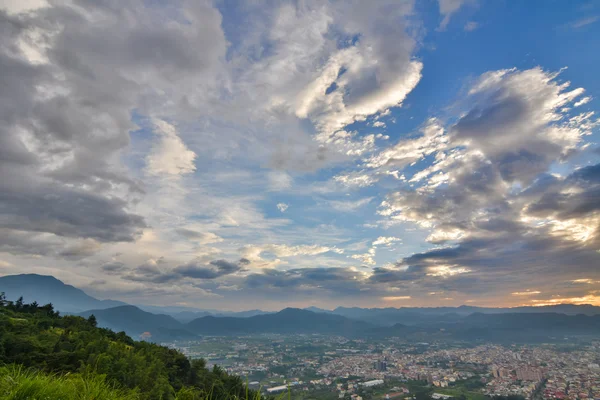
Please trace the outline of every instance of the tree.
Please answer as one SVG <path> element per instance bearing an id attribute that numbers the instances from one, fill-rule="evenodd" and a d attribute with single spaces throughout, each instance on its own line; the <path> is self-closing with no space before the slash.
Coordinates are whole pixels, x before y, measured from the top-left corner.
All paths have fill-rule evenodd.
<path id="1" fill-rule="evenodd" d="M 97 320 L 94 314 L 91 314 L 88 318 L 87 320 L 90 325 L 94 327 L 97 327 Z"/>
<path id="2" fill-rule="evenodd" d="M 49 373 L 91 376 L 101 375 L 107 383 L 138 394 L 141 400 L 174 400 L 178 397 L 186 400 L 206 398 L 209 394 L 212 400 L 220 400 L 240 398 L 256 398 L 256 392 L 248 389 L 241 378 L 230 375 L 220 367 L 208 369 L 204 360 L 190 360 L 178 351 L 147 342 L 133 340 L 123 332 L 116 333 L 111 330 L 97 327 L 96 317 L 92 315 L 86 319 L 74 315 L 61 316 L 54 312 L 52 305 L 25 304 L 22 298 L 15 304 L 5 300 L 3 293 L 0 297 L 0 365 L 15 364 Z"/>
<path id="3" fill-rule="evenodd" d="M 22 296 L 20 296 L 17 300 L 15 304 L 15 307 L 17 311 L 18 311 L 22 310 L 24 305 L 24 301 Z"/>

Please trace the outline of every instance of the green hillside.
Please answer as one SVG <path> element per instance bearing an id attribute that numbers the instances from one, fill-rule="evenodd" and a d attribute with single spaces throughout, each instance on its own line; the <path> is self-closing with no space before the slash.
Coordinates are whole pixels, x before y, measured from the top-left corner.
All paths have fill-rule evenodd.
<path id="1" fill-rule="evenodd" d="M 102 400 L 140 400 L 140 395 L 134 391 L 119 389 L 105 381 L 104 377 L 100 375 L 92 375 L 84 376 L 80 374 L 72 374 L 60 376 L 46 374 L 26 369 L 21 366 L 11 366 L 9 367 L 0 367 L 0 398 L 7 400 L 44 399 L 79 400 L 89 399 Z"/>
<path id="2" fill-rule="evenodd" d="M 258 394 L 246 388 L 242 379 L 229 375 L 219 368 L 207 369 L 204 360 L 189 360 L 178 351 L 150 343 L 134 341 L 123 332 L 117 333 L 107 329 L 97 327 L 93 316 L 87 319 L 77 316 L 60 316 L 53 309 L 52 305 L 25 304 L 21 301 L 9 302 L 0 293 L 0 366 L 3 376 L 15 375 L 15 379 L 5 381 L 22 382 L 23 390 L 56 390 L 72 391 L 74 395 L 65 395 L 65 399 L 122 399 L 138 398 L 142 400 L 197 399 L 228 399 L 255 398 Z M 2 398 L 24 399 L 33 398 L 64 398 L 53 396 L 42 397 L 7 394 L 17 389 L 2 386 Z M 82 390 L 77 389 L 82 385 L 104 391 L 104 397 L 99 396 L 81 397 Z M 48 379 L 52 384 L 41 384 Z M 24 368 L 40 372 L 28 372 Z"/>

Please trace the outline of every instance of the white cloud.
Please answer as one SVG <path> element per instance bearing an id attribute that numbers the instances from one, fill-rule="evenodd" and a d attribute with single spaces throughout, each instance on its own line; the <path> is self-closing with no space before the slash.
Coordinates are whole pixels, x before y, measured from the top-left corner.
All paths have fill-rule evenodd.
<path id="1" fill-rule="evenodd" d="M 460 274 L 466 274 L 472 271 L 468 268 L 458 266 L 440 265 L 438 266 L 433 266 L 428 268 L 427 275 L 435 277 L 449 277 Z"/>
<path id="2" fill-rule="evenodd" d="M 331 207 L 338 211 L 343 212 L 353 212 L 366 205 L 370 203 L 373 198 L 369 196 L 369 198 L 347 201 L 330 200 L 329 203 Z"/>
<path id="3" fill-rule="evenodd" d="M 585 17 L 571 23 L 571 27 L 575 29 L 578 29 L 583 27 L 594 23 L 600 20 L 600 16 L 597 15 L 593 16 Z"/>
<path id="4" fill-rule="evenodd" d="M 268 175 L 269 183 L 270 190 L 276 191 L 280 191 L 291 188 L 293 183 L 293 179 L 290 175 L 283 171 L 270 171 Z"/>
<path id="5" fill-rule="evenodd" d="M 390 246 L 396 242 L 399 242 L 403 240 L 401 238 L 393 237 L 387 237 L 381 236 L 376 239 L 376 240 L 372 242 L 372 245 L 375 246 L 381 245 Z"/>
<path id="6" fill-rule="evenodd" d="M 189 225 L 185 227 L 176 228 L 176 233 L 182 237 L 193 242 L 203 245 L 207 244 L 224 242 L 223 238 L 211 232 L 203 232 L 201 227 L 196 228 L 194 225 Z"/>
<path id="7" fill-rule="evenodd" d="M 384 296 L 382 299 L 383 301 L 390 302 L 400 301 L 409 300 L 411 299 L 411 296 Z"/>
<path id="8" fill-rule="evenodd" d="M 532 296 L 536 295 L 541 294 L 541 292 L 536 290 L 526 290 L 528 291 L 520 292 L 513 292 L 512 295 L 515 296 Z"/>
<path id="9" fill-rule="evenodd" d="M 579 279 L 572 280 L 569 282 L 577 284 L 587 284 L 600 283 L 600 281 L 599 280 L 595 280 L 588 278 L 581 278 Z"/>
<path id="10" fill-rule="evenodd" d="M 153 147 L 151 152 L 146 159 L 148 173 L 153 175 L 177 177 L 194 172 L 196 168 L 194 164 L 196 154 L 188 148 L 178 135 L 175 126 L 163 120 L 158 119 L 154 119 L 153 122 L 155 128 L 154 132 L 159 138 L 158 142 Z"/>
<path id="11" fill-rule="evenodd" d="M 378 178 L 370 173 L 366 173 L 359 171 L 360 172 L 355 172 L 334 176 L 334 181 L 338 182 L 346 186 L 351 187 L 366 187 L 371 185 L 376 182 L 377 182 Z"/>
<path id="12" fill-rule="evenodd" d="M 285 258 L 303 255 L 316 255 L 335 250 L 334 249 L 326 246 L 312 245 L 300 245 L 292 246 L 280 244 L 267 244 L 265 245 L 250 245 L 246 246 L 241 249 L 242 256 L 250 260 L 259 260 L 264 253 L 270 253 L 277 257 Z"/>
<path id="13" fill-rule="evenodd" d="M 439 4 L 439 8 L 440 14 L 444 17 L 438 29 L 441 30 L 445 30 L 450 21 L 451 16 L 455 13 L 465 4 L 470 2 L 470 0 L 438 0 Z"/>
<path id="14" fill-rule="evenodd" d="M 11 14 L 15 14 L 32 11 L 41 8 L 48 7 L 49 3 L 45 0 L 0 0 L 0 10 L 4 10 Z"/>
<path id="15" fill-rule="evenodd" d="M 588 103 L 593 99 L 590 97 L 585 97 L 580 100 L 574 103 L 573 105 L 574 107 L 578 107 Z"/>
<path id="16" fill-rule="evenodd" d="M 369 265 L 376 265 L 376 263 L 374 259 L 374 257 L 376 253 L 376 249 L 375 247 L 371 247 L 368 251 L 367 253 L 361 254 L 356 254 L 351 256 L 352 259 L 355 259 L 360 261 L 364 264 Z"/>

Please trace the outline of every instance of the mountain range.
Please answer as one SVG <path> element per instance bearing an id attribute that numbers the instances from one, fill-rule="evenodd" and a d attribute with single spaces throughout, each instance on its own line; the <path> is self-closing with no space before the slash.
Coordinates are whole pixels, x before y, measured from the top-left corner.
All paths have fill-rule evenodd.
<path id="1" fill-rule="evenodd" d="M 90 296 L 81 290 L 50 276 L 26 274 L 0 277 L 0 292 L 5 292 L 7 299 L 15 301 L 21 295 L 26 302 L 36 301 L 41 304 L 52 303 L 56 309 L 64 313 L 77 314 L 86 318 L 93 314 L 99 325 L 117 331 L 124 331 L 134 337 L 142 334 L 154 341 L 167 341 L 196 338 L 200 335 L 217 336 L 269 333 L 290 334 L 329 334 L 350 337 L 382 337 L 399 336 L 404 338 L 426 341 L 434 339 L 465 340 L 526 341 L 563 340 L 565 336 L 587 337 L 600 335 L 600 307 L 588 305 L 558 305 L 546 307 L 488 308 L 470 306 L 421 308 L 416 307 L 396 308 L 351 308 L 339 307 L 333 310 L 310 307 L 306 309 L 287 308 L 277 312 L 267 312 L 260 310 L 251 310 L 243 312 L 226 312 L 176 307 L 136 306 L 113 300 L 100 300 Z"/>
<path id="2" fill-rule="evenodd" d="M 0 292 L 4 292 L 7 298 L 13 301 L 22 296 L 24 301 L 28 303 L 36 301 L 40 304 L 52 303 L 57 310 L 66 313 L 76 313 L 91 309 L 102 309 L 126 305 L 124 302 L 112 300 L 100 300 L 88 295 L 82 290 L 70 285 L 66 284 L 52 276 L 32 274 L 23 274 L 19 275 L 12 275 L 0 277 Z"/>

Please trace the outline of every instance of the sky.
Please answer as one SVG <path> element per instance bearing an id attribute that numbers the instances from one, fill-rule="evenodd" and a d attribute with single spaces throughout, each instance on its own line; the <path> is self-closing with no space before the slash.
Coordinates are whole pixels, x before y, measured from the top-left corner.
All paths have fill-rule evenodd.
<path id="1" fill-rule="evenodd" d="M 0 275 L 31 273 L 52 275 L 93 295 L 138 304 L 234 310 L 316 306 L 402 307 L 475 305 L 496 307 L 569 303 L 600 305 L 600 76 L 600 1 L 504 0 L 247 1 L 219 0 L 0 0 Z"/>

